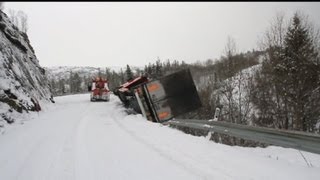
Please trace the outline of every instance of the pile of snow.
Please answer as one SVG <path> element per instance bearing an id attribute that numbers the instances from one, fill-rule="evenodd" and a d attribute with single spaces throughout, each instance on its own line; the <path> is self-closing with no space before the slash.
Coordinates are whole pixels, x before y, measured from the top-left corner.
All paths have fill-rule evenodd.
<path id="1" fill-rule="evenodd" d="M 35 105 L 37 101 L 41 104 L 49 101 L 50 95 L 51 95 L 47 79 L 45 74 L 45 70 L 39 65 L 39 62 L 29 41 L 27 34 L 20 31 L 10 21 L 6 14 L 0 11 L 0 88 L 0 121 L 2 125 L 5 122 L 12 122 L 19 113 L 36 110 Z M 33 103 L 31 99 L 33 99 Z"/>

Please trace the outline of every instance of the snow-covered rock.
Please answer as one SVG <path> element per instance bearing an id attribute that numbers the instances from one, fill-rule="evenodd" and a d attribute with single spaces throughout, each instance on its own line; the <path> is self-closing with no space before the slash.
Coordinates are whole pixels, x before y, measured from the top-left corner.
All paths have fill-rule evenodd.
<path id="1" fill-rule="evenodd" d="M 39 102 L 39 104 L 49 101 L 51 94 L 48 81 L 46 77 L 45 70 L 41 67 L 33 49 L 29 41 L 27 34 L 19 31 L 17 27 L 13 25 L 6 14 L 0 11 L 0 121 L 3 120 L 10 122 L 15 115 L 21 113 L 36 110 L 35 102 Z"/>

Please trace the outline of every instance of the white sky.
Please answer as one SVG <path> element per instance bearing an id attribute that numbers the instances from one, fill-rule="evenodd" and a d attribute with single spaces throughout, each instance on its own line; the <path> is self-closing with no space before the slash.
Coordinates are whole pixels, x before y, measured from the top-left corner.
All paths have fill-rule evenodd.
<path id="1" fill-rule="evenodd" d="M 158 56 L 161 60 L 171 59 L 183 60 L 188 63 L 219 58 L 223 53 L 228 36 L 232 36 L 235 40 L 239 51 L 244 51 L 256 49 L 258 40 L 263 34 L 278 11 L 284 11 L 288 17 L 292 17 L 294 11 L 299 10 L 309 15 L 310 20 L 320 27 L 320 2 L 189 2 L 59 2 L 5 2 L 5 12 L 11 9 L 24 11 L 28 16 L 28 36 L 42 66 L 124 66 L 128 64 L 134 66 L 143 66 L 150 62 L 155 62 Z"/>

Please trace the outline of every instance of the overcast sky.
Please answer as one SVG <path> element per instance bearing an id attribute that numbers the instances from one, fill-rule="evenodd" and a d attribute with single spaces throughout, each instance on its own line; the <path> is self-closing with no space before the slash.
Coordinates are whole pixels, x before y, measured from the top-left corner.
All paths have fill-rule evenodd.
<path id="1" fill-rule="evenodd" d="M 28 36 L 39 60 L 41 66 L 123 66 L 127 64 L 134 66 L 143 66 L 150 62 L 155 62 L 158 56 L 162 61 L 166 59 L 184 61 L 188 63 L 218 58 L 223 54 L 228 35 L 235 39 L 239 52 L 244 52 L 248 50 L 257 49 L 258 40 L 269 26 L 277 11 L 283 11 L 290 18 L 294 11 L 299 10 L 310 16 L 308 17 L 320 28 L 320 2 L 195 2 L 106 2 L 6 2 L 4 11 L 11 9 L 24 11 L 28 16 Z"/>

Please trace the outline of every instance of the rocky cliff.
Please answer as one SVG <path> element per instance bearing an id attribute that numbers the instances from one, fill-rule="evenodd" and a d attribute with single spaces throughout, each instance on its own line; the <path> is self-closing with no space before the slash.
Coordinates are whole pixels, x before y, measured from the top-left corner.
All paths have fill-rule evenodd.
<path id="1" fill-rule="evenodd" d="M 13 122 L 14 120 L 12 117 L 13 114 L 22 113 L 32 111 L 37 111 L 41 110 L 41 103 L 49 102 L 51 94 L 48 81 L 46 74 L 45 69 L 41 67 L 33 49 L 29 41 L 27 34 L 22 32 L 15 26 L 11 22 L 6 14 L 0 11 L 0 121 Z"/>

